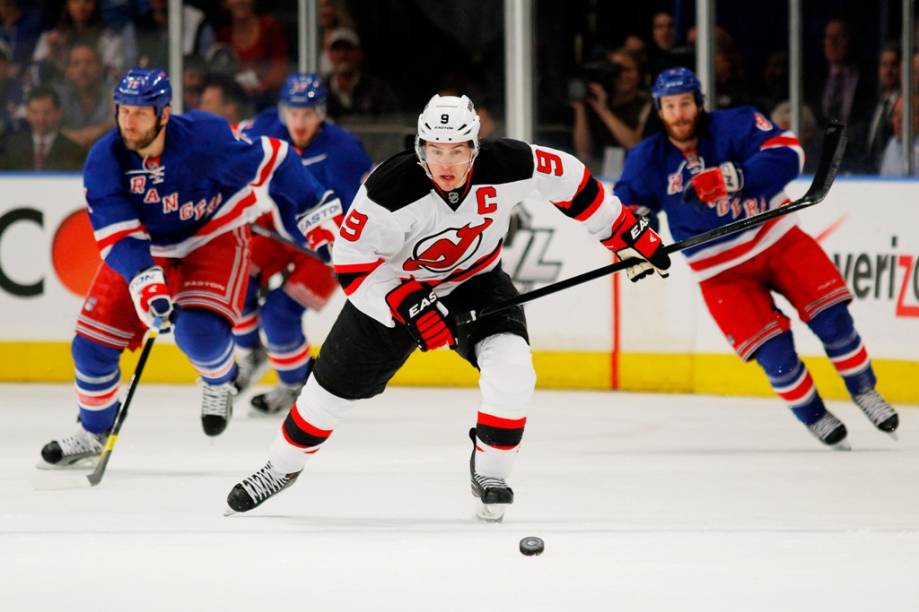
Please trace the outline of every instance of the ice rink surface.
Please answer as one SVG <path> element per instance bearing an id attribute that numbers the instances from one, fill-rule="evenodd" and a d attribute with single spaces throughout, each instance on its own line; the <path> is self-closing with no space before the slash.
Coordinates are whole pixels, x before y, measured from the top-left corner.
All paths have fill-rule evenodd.
<path id="1" fill-rule="evenodd" d="M 40 446 L 74 428 L 74 400 L 71 386 L 0 385 L 4 425 L 0 433 L 0 611 L 154 611 L 483 610 L 851 611 L 919 611 L 919 409 L 902 405 L 899 443 L 874 430 L 853 404 L 831 403 L 830 408 L 849 425 L 852 453 L 824 450 L 777 400 L 669 395 L 537 391 L 513 479 L 516 500 L 502 525 L 475 522 L 468 482 L 469 429 L 477 406 L 477 391 L 391 388 L 385 395 L 357 406 L 292 488 L 249 514 L 224 518 L 225 496 L 236 481 L 262 466 L 281 419 L 250 418 L 243 400 L 225 434 L 211 441 L 200 430 L 197 387 L 141 386 L 102 484 L 93 490 L 34 490 Z M 518 552 L 518 540 L 531 534 L 546 540 L 545 554 L 526 558 Z"/>

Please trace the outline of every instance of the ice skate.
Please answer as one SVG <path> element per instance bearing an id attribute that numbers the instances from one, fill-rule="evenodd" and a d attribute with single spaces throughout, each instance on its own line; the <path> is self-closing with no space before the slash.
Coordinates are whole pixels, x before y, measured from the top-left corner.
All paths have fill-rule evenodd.
<path id="1" fill-rule="evenodd" d="M 275 470 L 270 461 L 264 467 L 234 486 L 227 498 L 228 509 L 225 513 L 226 517 L 238 512 L 246 512 L 258 506 L 271 497 L 279 493 L 293 484 L 301 472 L 283 473 Z"/>
<path id="2" fill-rule="evenodd" d="M 108 435 L 107 432 L 97 433 L 88 432 L 80 425 L 78 430 L 74 434 L 47 443 L 41 450 L 42 461 L 36 466 L 40 469 L 87 468 L 92 468 L 97 461 L 104 447 Z"/>
<path id="3" fill-rule="evenodd" d="M 304 384 L 299 384 L 289 385 L 284 383 L 280 383 L 269 392 L 257 395 L 252 398 L 250 403 L 252 408 L 249 414 L 257 416 L 269 416 L 281 413 L 286 414 L 298 397 Z"/>
<path id="4" fill-rule="evenodd" d="M 851 450 L 851 447 L 846 439 L 847 433 L 845 425 L 829 411 L 826 411 L 823 416 L 813 423 L 807 425 L 808 430 L 818 439 L 825 444 L 835 450 Z"/>
<path id="5" fill-rule="evenodd" d="M 217 436 L 224 431 L 232 415 L 234 398 L 237 393 L 236 388 L 232 383 L 228 382 L 216 385 L 203 383 L 201 413 L 202 427 L 207 436 Z"/>
<path id="6" fill-rule="evenodd" d="M 874 388 L 853 397 L 855 402 L 876 428 L 883 432 L 890 434 L 895 439 L 897 439 L 896 430 L 899 424 L 897 412 Z"/>
<path id="7" fill-rule="evenodd" d="M 509 487 L 504 479 L 477 474 L 475 469 L 476 436 L 474 428 L 469 431 L 473 444 L 473 448 L 470 460 L 471 490 L 473 495 L 476 499 L 475 514 L 478 519 L 484 522 L 502 522 L 507 505 L 512 504 L 514 497 L 513 490 Z"/>
<path id="8" fill-rule="evenodd" d="M 238 353 L 237 358 L 237 376 L 234 383 L 238 393 L 243 393 L 251 386 L 258 383 L 270 366 L 266 349 L 262 345 L 252 349 L 245 349 L 237 348 Z"/>

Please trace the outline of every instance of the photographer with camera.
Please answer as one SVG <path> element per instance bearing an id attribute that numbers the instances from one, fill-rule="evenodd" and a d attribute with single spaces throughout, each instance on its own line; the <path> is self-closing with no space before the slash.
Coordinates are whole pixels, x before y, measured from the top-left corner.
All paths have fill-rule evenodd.
<path id="1" fill-rule="evenodd" d="M 632 147 L 639 142 L 651 110 L 651 101 L 647 93 L 640 89 L 641 77 L 637 60 L 626 49 L 617 49 L 601 60 L 584 64 L 580 78 L 569 82 L 569 95 L 574 114 L 573 144 L 578 157 L 600 175 L 617 175 L 624 159 L 624 150 Z"/>

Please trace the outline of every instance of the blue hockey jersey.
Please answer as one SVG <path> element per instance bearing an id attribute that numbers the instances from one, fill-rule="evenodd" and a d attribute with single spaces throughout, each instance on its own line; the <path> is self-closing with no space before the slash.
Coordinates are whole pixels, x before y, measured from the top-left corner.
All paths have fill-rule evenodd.
<path id="1" fill-rule="evenodd" d="M 325 121 L 315 137 L 303 150 L 294 147 L 301 157 L 302 164 L 310 170 L 321 184 L 334 191 L 341 201 L 344 209 L 348 209 L 362 181 L 371 170 L 372 162 L 360 141 L 357 137 L 329 121 Z M 286 127 L 281 121 L 276 107 L 264 111 L 250 121 L 241 123 L 239 129 L 243 135 L 252 139 L 262 136 L 267 136 L 290 142 L 290 137 Z"/>
<path id="2" fill-rule="evenodd" d="M 325 190 L 315 178 L 303 170 L 296 155 L 285 142 L 265 137 L 249 142 L 235 138 L 226 120 L 208 113 L 198 111 L 171 116 L 166 126 L 165 149 L 160 158 L 144 158 L 125 147 L 117 128 L 107 133 L 91 148 L 84 166 L 85 195 L 96 240 L 104 261 L 129 281 L 138 272 L 153 265 L 153 257 L 182 257 L 216 237 L 251 221 L 266 211 L 257 209 L 254 188 L 267 188 L 275 214 L 277 228 L 289 238 L 304 242 L 304 238 L 297 228 L 297 216 L 322 200 Z"/>
<path id="3" fill-rule="evenodd" d="M 708 113 L 700 126 L 697 151 L 682 152 L 671 143 L 663 131 L 644 140 L 629 152 L 622 175 L 613 189 L 623 204 L 644 206 L 656 213 L 664 210 L 673 239 L 681 240 L 747 216 L 752 216 L 786 203 L 785 185 L 800 174 L 804 160 L 803 149 L 793 132 L 781 130 L 751 106 Z M 772 245 L 796 223 L 794 215 L 786 215 L 741 233 L 729 236 L 683 251 L 692 269 L 703 279 L 709 278 L 754 256 Z M 743 172 L 743 190 L 717 203 L 704 204 L 695 199 L 684 203 L 683 192 L 692 176 L 706 168 L 716 167 L 729 160 Z"/>

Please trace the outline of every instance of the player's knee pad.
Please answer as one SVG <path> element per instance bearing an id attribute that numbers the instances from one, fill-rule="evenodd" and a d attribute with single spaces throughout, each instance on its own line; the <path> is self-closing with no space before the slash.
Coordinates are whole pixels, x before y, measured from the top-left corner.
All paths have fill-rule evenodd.
<path id="1" fill-rule="evenodd" d="M 821 312 L 807 323 L 810 328 L 827 347 L 844 344 L 853 340 L 856 333 L 853 320 L 846 303 L 838 303 Z"/>
<path id="2" fill-rule="evenodd" d="M 527 405 L 535 389 L 536 377 L 529 345 L 523 338 L 515 334 L 505 333 L 490 336 L 476 344 L 476 358 L 480 371 L 479 385 L 482 393 L 483 406 L 498 413 L 494 415 L 505 418 L 518 418 L 524 416 Z"/>
<path id="3" fill-rule="evenodd" d="M 74 338 L 71 345 L 71 351 L 75 366 L 78 371 L 86 374 L 103 375 L 116 371 L 119 366 L 119 360 L 122 350 L 104 345 L 77 334 Z"/>
<path id="4" fill-rule="evenodd" d="M 778 381 L 795 373 L 800 364 L 800 360 L 796 352 L 792 334 L 789 332 L 785 332 L 765 342 L 753 356 L 773 382 Z"/>
<path id="5" fill-rule="evenodd" d="M 271 291 L 267 296 L 261 310 L 262 327 L 269 338 L 290 336 L 301 333 L 302 328 L 301 320 L 306 308 L 292 298 L 280 288 Z"/>
<path id="6" fill-rule="evenodd" d="M 221 357 L 227 350 L 227 346 L 232 343 L 232 329 L 229 321 L 222 316 L 212 311 L 198 308 L 184 308 L 177 318 L 175 329 L 176 342 L 183 351 L 196 362 L 208 362 Z"/>

